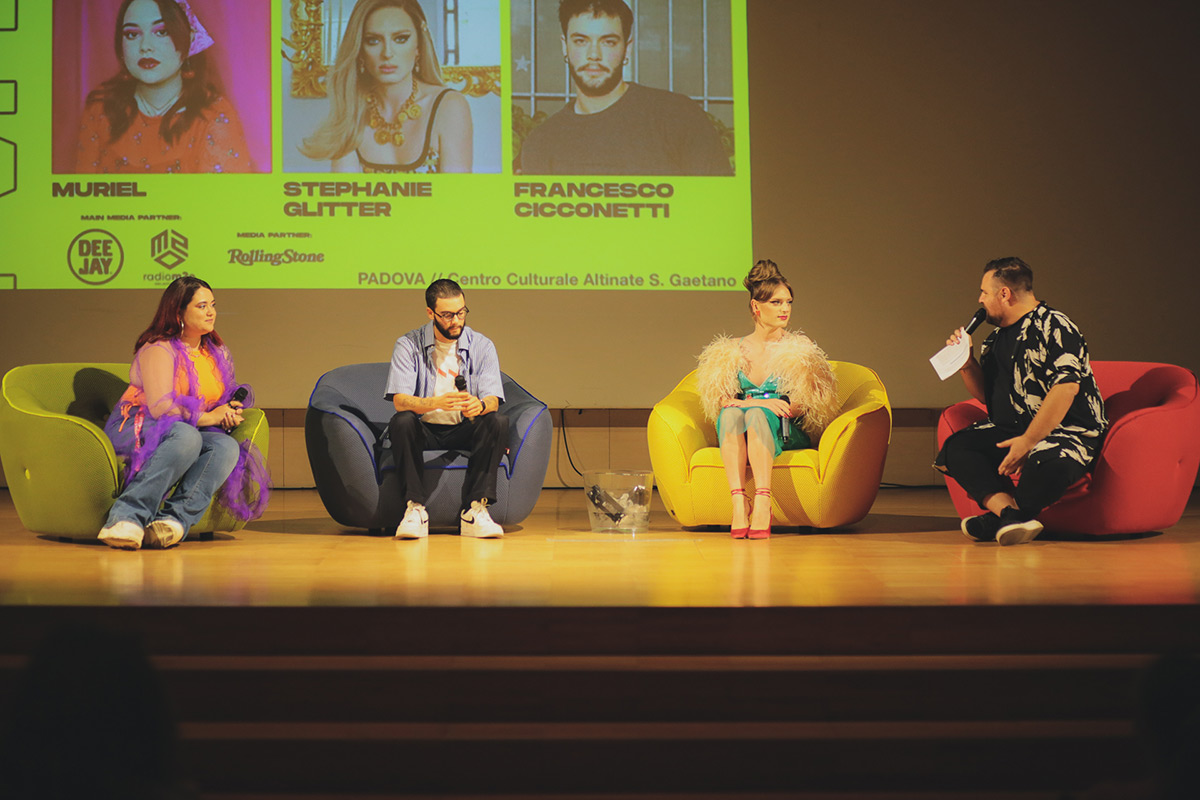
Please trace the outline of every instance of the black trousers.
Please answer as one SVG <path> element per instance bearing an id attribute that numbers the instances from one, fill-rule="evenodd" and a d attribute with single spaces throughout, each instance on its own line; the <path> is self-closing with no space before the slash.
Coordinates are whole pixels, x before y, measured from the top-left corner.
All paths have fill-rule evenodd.
<path id="1" fill-rule="evenodd" d="M 397 470 L 408 501 L 425 504 L 426 496 L 422 478 L 424 467 L 423 451 L 434 449 L 452 449 L 470 452 L 463 491 L 462 509 L 469 508 L 472 501 L 486 499 L 490 504 L 496 501 L 497 470 L 508 443 L 508 418 L 494 412 L 454 425 L 427 424 L 414 411 L 395 413 L 389 424 L 389 436 Z"/>
<path id="2" fill-rule="evenodd" d="M 1034 519 L 1047 507 L 1063 496 L 1069 487 L 1085 475 L 1091 467 L 1066 454 L 1073 447 L 1062 447 L 1050 438 L 1040 443 L 1029 454 L 1015 486 L 1010 477 L 998 473 L 998 467 L 1008 453 L 1008 448 L 997 447 L 998 443 L 1018 435 L 995 427 L 977 429 L 972 427 L 956 432 L 946 440 L 935 464 L 952 478 L 984 509 L 983 499 L 995 493 L 1010 493 L 1017 503 L 1020 514 L 1024 519 Z"/>

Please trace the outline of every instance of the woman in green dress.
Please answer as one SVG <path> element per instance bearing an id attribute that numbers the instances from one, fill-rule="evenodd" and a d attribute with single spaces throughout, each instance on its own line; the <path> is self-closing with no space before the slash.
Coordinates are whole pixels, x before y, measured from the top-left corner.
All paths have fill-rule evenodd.
<path id="1" fill-rule="evenodd" d="M 743 281 L 751 296 L 749 307 L 754 320 L 754 331 L 741 338 L 718 336 L 700 355 L 697 373 L 698 388 L 707 418 L 716 424 L 718 441 L 731 492 L 732 512 L 731 534 L 735 538 L 769 539 L 771 512 L 771 472 L 774 459 L 784 451 L 815 446 L 823 429 L 838 413 L 836 381 L 823 351 L 806 335 L 786 330 L 791 318 L 794 292 L 774 261 L 760 259 Z M 753 503 L 746 496 L 746 469 L 749 465 L 755 486 Z"/>

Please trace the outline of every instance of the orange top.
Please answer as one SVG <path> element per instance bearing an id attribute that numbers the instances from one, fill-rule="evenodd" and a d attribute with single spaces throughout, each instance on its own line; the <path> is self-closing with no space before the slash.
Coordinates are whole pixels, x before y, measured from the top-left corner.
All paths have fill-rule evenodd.
<path id="1" fill-rule="evenodd" d="M 160 137 L 161 117 L 149 117 L 139 112 L 121 138 L 111 143 L 111 127 L 100 102 L 92 102 L 85 107 L 81 124 L 76 169 L 80 173 L 241 173 L 255 171 L 247 148 L 241 124 L 231 103 L 221 96 L 170 145 Z"/>
<path id="2" fill-rule="evenodd" d="M 204 404 L 205 410 L 210 410 L 217 405 L 225 389 L 224 383 L 219 374 L 215 360 L 208 352 L 207 348 L 196 350 L 189 349 L 188 353 L 197 372 L 199 395 Z M 175 390 L 176 394 L 186 394 L 188 390 L 186 373 L 181 370 L 177 372 Z"/>
<path id="3" fill-rule="evenodd" d="M 195 350 L 187 350 L 197 374 L 199 398 L 202 402 L 201 410 L 208 412 L 217 406 L 225 390 L 225 386 L 218 369 L 216 361 L 206 348 Z M 121 401 L 140 406 L 148 406 L 144 388 L 145 376 L 140 373 L 135 366 L 131 371 L 131 383 L 121 397 Z M 182 361 L 175 360 L 176 370 L 173 389 L 176 395 L 183 396 L 188 395 L 188 377 Z"/>

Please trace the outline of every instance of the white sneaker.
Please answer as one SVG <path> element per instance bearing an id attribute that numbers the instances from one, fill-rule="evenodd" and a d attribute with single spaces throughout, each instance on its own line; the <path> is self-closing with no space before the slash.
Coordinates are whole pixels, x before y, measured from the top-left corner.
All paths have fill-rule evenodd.
<path id="1" fill-rule="evenodd" d="M 144 530 L 135 523 L 128 521 L 120 521 L 110 526 L 102 529 L 98 534 L 98 538 L 109 546 L 116 549 L 131 550 L 136 550 L 141 547 L 144 536 Z"/>
<path id="2" fill-rule="evenodd" d="M 503 528 L 492 519 L 487 509 L 487 499 L 480 501 L 473 501 L 470 508 L 460 513 L 460 535 L 478 538 L 499 538 L 504 536 Z"/>
<path id="3" fill-rule="evenodd" d="M 167 518 L 161 518 L 150 523 L 145 530 L 145 538 L 143 545 L 148 548 L 156 547 L 166 549 L 175 545 L 182 541 L 185 535 L 185 531 L 181 523 L 173 519 Z"/>
<path id="4" fill-rule="evenodd" d="M 428 536 L 428 513 L 423 505 L 409 501 L 405 515 L 395 532 L 395 539 L 413 539 L 424 538 Z"/>
<path id="5" fill-rule="evenodd" d="M 1043 525 L 1036 520 L 1022 520 L 1015 515 L 1015 510 L 1011 511 L 1006 509 L 1000 518 L 1000 524 L 995 539 L 1002 546 L 1008 546 L 1026 543 L 1036 538 L 1043 530 Z"/>

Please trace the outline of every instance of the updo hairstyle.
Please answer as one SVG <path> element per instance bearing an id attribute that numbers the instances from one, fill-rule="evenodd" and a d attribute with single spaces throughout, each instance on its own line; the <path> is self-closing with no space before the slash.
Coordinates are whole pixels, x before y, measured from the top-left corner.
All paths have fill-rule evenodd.
<path id="1" fill-rule="evenodd" d="M 766 302 L 770 300 L 780 286 L 786 287 L 790 296 L 794 296 L 793 290 L 774 261 L 767 259 L 761 259 L 755 263 L 742 283 L 750 293 L 752 301 Z"/>

